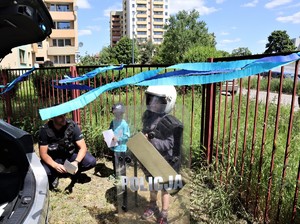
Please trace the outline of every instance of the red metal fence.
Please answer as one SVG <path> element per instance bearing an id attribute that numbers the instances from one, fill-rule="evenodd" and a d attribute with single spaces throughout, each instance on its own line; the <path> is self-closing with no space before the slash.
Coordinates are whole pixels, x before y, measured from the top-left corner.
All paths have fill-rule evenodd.
<path id="1" fill-rule="evenodd" d="M 236 80 L 238 88 L 236 94 L 228 94 L 233 92 L 230 85 L 232 82 L 219 83 L 200 86 L 187 86 L 177 87 L 179 95 L 178 102 L 188 109 L 180 111 L 182 118 L 188 117 L 188 131 L 189 154 L 194 160 L 198 151 L 205 150 L 207 162 L 213 164 L 219 172 L 219 180 L 227 184 L 234 184 L 239 191 L 241 200 L 259 223 L 300 223 L 298 197 L 300 172 L 299 152 L 300 130 L 300 118 L 297 93 L 298 89 L 298 61 L 294 66 L 293 78 L 284 78 L 285 72 L 282 66 L 280 78 L 272 78 L 272 71 L 266 74 L 256 74 L 250 77 Z M 56 103 L 61 103 L 80 96 L 85 91 L 73 90 L 60 90 L 53 87 L 53 80 L 63 79 L 64 75 L 79 76 L 97 67 L 85 67 L 59 68 L 39 68 L 26 80 L 22 82 L 8 94 L 2 95 L 1 114 L 2 118 L 15 125 L 32 132 L 36 131 L 42 123 L 39 117 L 38 109 L 48 107 Z M 134 124 L 139 121 L 136 112 L 143 106 L 143 97 L 144 87 L 127 86 L 101 94 L 94 102 L 81 109 L 72 112 L 72 117 L 81 127 L 102 128 L 108 127 L 111 118 L 110 109 L 112 104 L 117 101 L 121 101 L 130 106 L 128 110 L 133 117 Z M 137 65 L 133 66 L 125 66 L 124 70 L 106 72 L 82 83 L 91 87 L 98 87 L 110 82 L 117 81 L 143 71 L 158 68 L 147 66 Z M 1 75 L 3 84 L 9 83 L 12 79 L 26 71 L 18 69 L 2 70 Z M 272 89 L 276 86 L 276 92 Z"/>

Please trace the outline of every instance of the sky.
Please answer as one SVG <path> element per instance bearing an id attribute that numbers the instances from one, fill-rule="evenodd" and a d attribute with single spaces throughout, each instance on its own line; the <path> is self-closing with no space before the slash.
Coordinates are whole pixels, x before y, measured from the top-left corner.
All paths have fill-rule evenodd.
<path id="1" fill-rule="evenodd" d="M 205 22 L 209 33 L 214 33 L 217 43 L 216 48 L 230 53 L 235 49 L 241 47 L 246 47 L 254 54 L 259 54 L 265 52 L 265 46 L 271 33 L 276 30 L 285 30 L 291 38 L 300 38 L 300 0 L 168 0 L 171 15 L 175 15 L 178 11 L 183 10 L 189 11 L 195 9 L 200 13 L 199 20 Z M 94 55 L 100 52 L 103 47 L 108 47 L 110 42 L 109 19 L 110 11 L 118 10 L 122 10 L 122 0 L 77 0 L 78 14 L 78 27 L 79 41 L 82 45 L 79 50 L 81 56 L 87 55 Z"/>

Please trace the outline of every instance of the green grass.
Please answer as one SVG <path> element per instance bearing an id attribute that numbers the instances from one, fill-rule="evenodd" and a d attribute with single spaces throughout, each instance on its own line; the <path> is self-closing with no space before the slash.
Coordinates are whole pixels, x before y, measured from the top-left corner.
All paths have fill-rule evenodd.
<path id="1" fill-rule="evenodd" d="M 245 202 L 247 196 L 249 201 L 248 208 L 251 213 L 258 194 L 258 217 L 262 217 L 265 204 L 270 172 L 271 157 L 274 143 L 274 135 L 276 112 L 276 105 L 270 104 L 266 123 L 264 120 L 265 104 L 258 104 L 258 114 L 256 122 L 256 131 L 253 135 L 255 120 L 255 102 L 251 100 L 249 108 L 247 132 L 245 145 L 243 140 L 245 132 L 246 114 L 246 98 L 242 97 L 242 102 L 239 131 L 237 130 L 238 110 L 238 95 L 236 95 L 232 113 L 231 112 L 231 98 L 229 97 L 226 104 L 223 96 L 220 114 L 220 134 L 217 142 L 218 121 L 218 109 L 215 113 L 214 151 L 218 146 L 219 164 L 213 163 L 216 170 L 214 176 L 223 177 L 221 182 L 217 177 L 215 185 L 220 187 L 205 197 L 216 197 L 222 199 L 221 207 L 215 210 L 215 213 L 207 214 L 211 217 L 227 220 L 230 211 L 235 203 L 229 204 L 225 196 L 232 197 Z M 278 136 L 276 140 L 274 169 L 272 175 L 272 183 L 270 207 L 270 217 L 273 221 L 276 217 L 279 194 L 282 192 L 282 202 L 280 223 L 289 223 L 296 184 L 297 171 L 299 160 L 298 143 L 300 139 L 300 113 L 296 112 L 293 119 L 291 141 L 287 142 L 289 115 L 289 108 L 282 105 L 279 119 Z M 110 108 L 114 102 L 121 101 L 129 105 L 126 116 L 133 134 L 141 129 L 141 115 L 144 109 L 144 102 L 142 98 L 144 92 L 144 88 L 129 86 L 125 95 L 126 88 L 118 89 L 103 94 L 94 101 L 81 110 L 81 125 L 90 151 L 99 156 L 103 155 L 106 149 L 103 143 L 101 131 L 107 129 L 112 118 Z M 194 99 L 190 88 L 185 95 L 178 94 L 175 114 L 184 124 L 184 146 L 187 164 L 191 160 L 197 168 L 203 166 L 203 157 L 205 150 L 200 144 L 201 103 L 202 99 L 200 88 L 196 88 Z M 13 124 L 34 134 L 41 123 L 38 114 L 38 107 L 32 102 L 38 100 L 31 80 L 23 82 L 17 92 L 16 97 L 12 100 L 14 113 L 12 118 Z M 281 188 L 284 156 L 287 144 L 289 150 L 286 176 Z M 259 165 L 264 127 L 266 131 L 262 166 Z M 285 92 L 291 92 L 293 84 L 291 80 L 285 79 L 283 84 Z M 271 86 L 272 91 L 278 90 L 278 79 L 273 79 Z M 236 139 L 238 135 L 237 147 L 238 151 L 236 165 L 234 164 Z M 261 89 L 265 89 L 267 85 L 267 79 L 261 79 Z M 251 86 L 255 89 L 257 78 L 251 78 Z M 202 174 L 204 170 L 195 170 L 198 176 Z M 240 189 L 242 190 L 240 198 L 235 197 Z M 243 83 L 246 89 L 248 79 L 244 79 Z M 230 130 L 230 125 L 232 125 L 231 137 L 229 136 Z M 223 185 L 227 179 L 228 188 Z M 189 158 L 190 149 L 193 157 Z M 227 105 L 227 112 L 223 111 Z M 260 181 L 256 178 L 261 175 Z M 2 108 L 3 117 L 6 118 Z M 244 161 L 242 164 L 242 156 L 244 156 Z M 121 73 L 122 77 L 127 74 Z M 219 99 L 217 96 L 216 106 Z M 249 182 L 249 188 L 246 187 Z M 299 209 L 299 202 L 297 208 Z M 203 201 L 199 202 L 208 203 Z"/>

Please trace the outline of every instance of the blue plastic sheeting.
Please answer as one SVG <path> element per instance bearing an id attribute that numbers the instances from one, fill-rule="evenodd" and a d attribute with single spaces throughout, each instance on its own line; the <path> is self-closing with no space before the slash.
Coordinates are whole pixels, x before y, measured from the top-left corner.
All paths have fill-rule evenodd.
<path id="1" fill-rule="evenodd" d="M 83 107 L 94 100 L 101 94 L 106 91 L 125 86 L 140 82 L 146 79 L 148 79 L 154 76 L 159 73 L 162 69 L 156 69 L 158 70 L 153 70 L 142 72 L 134 76 L 115 82 L 109 83 L 103 86 L 94 89 L 82 95 L 77 98 L 56 106 L 51 107 L 42 109 L 39 110 L 40 115 L 42 120 L 44 120 L 67 113 L 72 111 Z"/>
<path id="2" fill-rule="evenodd" d="M 238 60 L 237 63 L 233 62 L 231 66 L 228 62 L 221 62 L 211 66 L 211 68 L 218 69 L 228 69 L 226 70 L 212 70 L 208 72 L 191 71 L 185 70 L 186 69 L 206 69 L 209 65 L 205 62 L 202 66 L 201 63 L 191 64 L 180 64 L 168 67 L 175 68 L 184 69 L 182 70 L 166 73 L 162 75 L 158 75 L 150 80 L 146 80 L 136 84 L 140 86 L 161 85 L 173 85 L 177 86 L 184 85 L 192 85 L 213 83 L 225 81 L 249 76 L 260 73 L 268 71 L 274 68 L 288 64 L 300 58 L 298 54 L 294 53 L 286 56 L 273 56 L 260 59 L 256 60 L 245 60 L 250 63 L 246 64 Z M 236 67 L 233 69 L 232 65 L 243 66 L 241 67 Z"/>
<path id="3" fill-rule="evenodd" d="M 86 85 L 85 85 L 69 84 L 67 85 L 51 85 L 55 88 L 65 90 L 91 90 L 94 88 Z"/>
<path id="4" fill-rule="evenodd" d="M 66 76 L 67 78 L 60 80 L 59 81 L 60 84 L 69 83 L 80 81 L 83 81 L 92 78 L 98 74 L 101 73 L 105 72 L 109 70 L 119 70 L 123 69 L 124 65 L 123 64 L 119 66 L 114 66 L 100 67 L 81 76 L 77 77 L 73 77 Z"/>
<path id="5" fill-rule="evenodd" d="M 15 79 L 11 82 L 4 86 L 5 85 L 1 85 L 0 89 L 1 88 L 4 88 L 4 92 L 3 90 L 0 94 L 3 94 L 9 91 L 18 83 L 22 81 L 32 73 L 35 69 L 35 67 L 33 67 L 33 68 L 23 74 Z"/>
<path id="6" fill-rule="evenodd" d="M 181 70 L 163 74 L 158 74 L 163 69 L 152 70 L 140 73 L 132 77 L 126 78 L 117 82 L 113 82 L 94 89 L 84 94 L 77 98 L 62 104 L 52 107 L 38 110 L 43 121 L 45 120 L 83 107 L 97 98 L 101 94 L 106 91 L 128 85 L 137 85 L 141 86 L 158 85 L 192 85 L 212 83 L 221 82 L 249 76 L 268 71 L 274 68 L 285 65 L 300 59 L 299 55 L 294 53 L 286 56 L 275 56 L 254 60 L 244 60 L 228 62 L 206 63 L 187 63 L 174 65 L 166 68 L 169 69 L 183 69 Z"/>

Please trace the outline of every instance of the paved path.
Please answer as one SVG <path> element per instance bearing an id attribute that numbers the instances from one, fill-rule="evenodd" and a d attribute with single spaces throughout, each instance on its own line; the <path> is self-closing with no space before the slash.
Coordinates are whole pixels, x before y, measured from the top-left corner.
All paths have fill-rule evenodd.
<path id="1" fill-rule="evenodd" d="M 281 99 L 281 104 L 288 106 L 291 105 L 292 99 L 292 95 L 284 94 L 282 94 Z M 269 98 L 269 102 L 277 104 L 278 98 L 278 93 L 272 93 L 271 91 Z M 259 96 L 259 101 L 265 103 L 266 101 L 267 92 L 263 91 L 260 91 Z M 250 97 L 251 99 L 255 99 L 256 97 L 256 90 L 250 90 Z M 296 97 L 294 103 L 294 108 L 295 110 L 299 110 L 298 99 L 298 97 Z M 244 89 L 243 88 L 242 93 L 243 95 L 247 95 L 248 90 Z"/>

